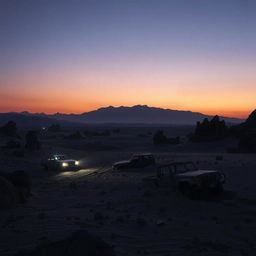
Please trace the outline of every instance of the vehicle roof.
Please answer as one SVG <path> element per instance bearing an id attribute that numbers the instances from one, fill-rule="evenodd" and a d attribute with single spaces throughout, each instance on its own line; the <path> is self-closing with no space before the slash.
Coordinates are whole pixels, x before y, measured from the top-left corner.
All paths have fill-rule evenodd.
<path id="1" fill-rule="evenodd" d="M 114 163 L 114 165 L 121 164 L 129 163 L 131 161 L 129 160 L 121 160 L 123 161 L 118 161 Z"/>
<path id="2" fill-rule="evenodd" d="M 187 161 L 185 162 L 173 162 L 169 165 L 183 165 L 192 164 L 196 164 L 192 161 Z"/>
<path id="3" fill-rule="evenodd" d="M 153 156 L 153 154 L 151 153 L 139 153 L 137 154 L 132 155 L 134 156 Z"/>
<path id="4" fill-rule="evenodd" d="M 192 161 L 189 161 L 185 162 L 174 162 L 166 164 L 162 164 L 158 166 L 162 168 L 167 167 L 173 167 L 179 165 L 185 165 L 183 166 L 188 165 L 190 164 L 191 166 L 191 164 L 195 166 L 197 168 L 195 163 Z"/>
<path id="5" fill-rule="evenodd" d="M 187 176 L 185 177 L 191 176 L 189 177 L 202 175 L 205 174 L 216 173 L 219 171 L 215 170 L 197 170 L 195 171 L 190 171 L 178 174 L 176 175 L 178 176 L 182 176 L 180 177 Z"/>

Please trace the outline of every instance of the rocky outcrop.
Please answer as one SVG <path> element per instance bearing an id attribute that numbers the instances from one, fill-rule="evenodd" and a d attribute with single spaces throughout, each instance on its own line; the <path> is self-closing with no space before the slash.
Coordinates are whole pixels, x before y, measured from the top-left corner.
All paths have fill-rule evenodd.
<path id="1" fill-rule="evenodd" d="M 245 128 L 248 130 L 252 130 L 256 131 L 256 110 L 254 110 L 249 116 L 245 122 Z"/>
<path id="2" fill-rule="evenodd" d="M 194 142 L 201 142 L 214 141 L 222 139 L 228 136 L 228 128 L 226 125 L 224 120 L 220 120 L 219 116 L 214 116 L 210 121 L 206 118 L 201 122 L 197 122 L 196 128 L 194 132 L 190 137 L 190 140 Z"/>
<path id="3" fill-rule="evenodd" d="M 239 125 L 231 127 L 231 132 L 238 140 L 238 146 L 229 150 L 228 151 L 232 153 L 256 153 L 256 110 L 254 110 L 248 117 L 246 121 L 243 123 Z"/>

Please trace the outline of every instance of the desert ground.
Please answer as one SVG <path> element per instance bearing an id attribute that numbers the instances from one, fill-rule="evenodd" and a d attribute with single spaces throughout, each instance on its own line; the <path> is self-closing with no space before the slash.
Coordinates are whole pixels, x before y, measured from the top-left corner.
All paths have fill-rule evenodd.
<path id="1" fill-rule="evenodd" d="M 162 256 L 173 255 L 217 255 L 256 255 L 256 188 L 255 183 L 256 173 L 256 157 L 252 154 L 226 154 L 226 147 L 235 143 L 234 141 L 227 141 L 198 144 L 192 144 L 186 141 L 185 135 L 189 129 L 181 128 L 175 128 L 169 133 L 174 136 L 184 135 L 182 145 L 152 145 L 152 132 L 157 128 L 121 128 L 119 133 L 114 133 L 109 136 L 92 136 L 77 140 L 65 139 L 63 134 L 41 134 L 42 149 L 35 152 L 25 152 L 25 157 L 15 157 L 1 150 L 0 157 L 0 162 L 3 171 L 10 172 L 17 170 L 27 171 L 32 177 L 32 194 L 28 202 L 13 209 L 0 211 L 0 256 L 14 255 L 20 250 L 33 248 L 38 245 L 64 238 L 74 231 L 84 229 L 99 236 L 105 241 L 114 247 L 117 256 L 148 255 Z M 185 197 L 165 178 L 155 185 L 156 173 L 155 167 L 117 171 L 112 169 L 113 162 L 130 158 L 135 153 L 152 151 L 158 163 L 168 163 L 174 161 L 193 161 L 201 168 L 222 170 L 226 175 L 227 180 L 223 197 L 212 200 L 191 200 Z M 65 153 L 80 161 L 82 165 L 79 170 L 65 172 L 45 170 L 40 165 L 41 160 L 47 153 Z M 223 160 L 215 160 L 218 155 L 223 156 Z"/>

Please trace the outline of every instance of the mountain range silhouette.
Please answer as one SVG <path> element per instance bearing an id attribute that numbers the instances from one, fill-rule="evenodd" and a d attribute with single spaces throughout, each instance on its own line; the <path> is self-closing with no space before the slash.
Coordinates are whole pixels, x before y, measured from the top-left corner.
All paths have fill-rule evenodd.
<path id="1" fill-rule="evenodd" d="M 30 113 L 26 111 L 18 113 L 4 113 L 0 114 L 0 122 L 3 122 L 3 118 L 4 120 L 11 119 L 15 121 L 17 119 L 30 122 L 34 122 L 39 121 L 43 123 L 47 121 L 64 121 L 84 123 L 109 123 L 132 124 L 161 124 L 184 125 L 191 125 L 196 124 L 197 121 L 201 121 L 205 118 L 212 118 L 212 116 L 203 114 L 198 112 L 176 110 L 159 108 L 155 107 L 150 107 L 146 105 L 136 105 L 131 107 L 124 106 L 116 107 L 111 106 L 102 108 L 92 111 L 80 114 L 69 114 L 57 113 L 53 114 L 35 113 Z M 230 117 L 224 117 L 220 116 L 220 118 L 224 120 L 228 123 L 240 123 L 244 121 L 243 119 L 234 118 Z"/>

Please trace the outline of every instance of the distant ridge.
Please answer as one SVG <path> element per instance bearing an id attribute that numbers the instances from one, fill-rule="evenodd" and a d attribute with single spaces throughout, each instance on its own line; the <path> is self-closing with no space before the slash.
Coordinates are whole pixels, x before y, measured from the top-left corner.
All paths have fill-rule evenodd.
<path id="1" fill-rule="evenodd" d="M 99 124 L 103 123 L 122 124 L 159 124 L 182 125 L 194 125 L 197 121 L 201 121 L 205 118 L 211 118 L 214 116 L 207 115 L 197 112 L 186 111 L 167 109 L 160 108 L 154 107 L 150 107 L 146 105 L 134 105 L 136 106 L 129 107 L 125 106 L 115 107 L 112 106 L 100 108 L 96 110 L 80 114 L 66 114 L 58 113 L 51 115 L 46 114 L 42 113 L 30 113 L 26 111 L 18 113 L 10 112 L 12 113 L 0 113 L 0 123 L 9 119 L 14 121 L 27 122 L 27 123 L 34 122 L 38 122 L 41 124 L 46 124 L 61 121 L 61 122 L 65 121 L 83 123 L 90 123 Z M 228 123 L 232 123 L 236 124 L 240 123 L 244 121 L 244 119 L 233 118 L 220 116 L 220 118 L 224 120 Z"/>
<path id="2" fill-rule="evenodd" d="M 194 125 L 197 121 L 201 121 L 205 118 L 211 118 L 214 116 L 207 115 L 197 112 L 166 109 L 154 107 L 150 107 L 146 105 L 137 105 L 130 107 L 125 106 L 115 107 L 112 106 L 100 108 L 96 110 L 79 114 L 68 114 L 56 113 L 52 115 L 41 113 L 29 113 L 27 110 L 19 113 L 14 112 L 6 113 L 0 113 L 0 124 L 10 119 L 14 121 L 29 123 L 46 124 L 61 121 L 61 122 L 65 121 L 83 123 L 92 123 L 99 124 L 103 123 L 122 124 L 160 124 L 183 125 Z M 224 120 L 228 123 L 238 124 L 244 121 L 244 119 L 225 117 L 220 116 L 220 118 Z"/>
<path id="3" fill-rule="evenodd" d="M 174 110 L 170 109 L 166 109 L 154 107 L 150 107 L 146 105 L 134 105 L 136 106 L 129 107 L 125 106 L 115 107 L 112 106 L 100 108 L 96 110 L 85 113 L 79 114 L 65 114 L 57 113 L 51 116 L 57 119 L 80 122 L 87 123 L 121 123 L 128 124 L 126 123 L 143 124 L 167 124 L 180 125 L 193 124 L 206 118 L 212 118 L 212 116 L 206 115 L 197 112 Z M 220 117 L 228 123 L 240 123 L 244 121 L 243 119 L 232 118 L 228 117 Z"/>

